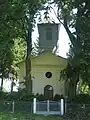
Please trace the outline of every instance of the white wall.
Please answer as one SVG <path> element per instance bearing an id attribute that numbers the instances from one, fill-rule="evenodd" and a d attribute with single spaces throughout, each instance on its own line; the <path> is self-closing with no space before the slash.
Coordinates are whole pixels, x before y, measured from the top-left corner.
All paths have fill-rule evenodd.
<path id="1" fill-rule="evenodd" d="M 47 54 L 43 54 L 37 57 L 31 59 L 31 70 L 32 84 L 33 88 L 32 91 L 35 95 L 37 93 L 42 94 L 40 93 L 44 94 L 44 87 L 47 85 L 51 85 L 53 87 L 54 91 L 54 95 L 57 94 L 61 94 L 59 95 L 63 94 L 64 96 L 64 81 L 60 80 L 60 71 L 65 68 L 67 64 L 67 60 L 56 56 L 51 53 L 45 53 Z M 20 81 L 23 81 L 25 76 L 25 62 L 24 62 L 20 64 Z M 50 72 L 52 73 L 52 77 L 51 78 L 47 78 L 45 75 L 46 72 Z M 21 89 L 23 86 L 20 85 Z"/>
<path id="2" fill-rule="evenodd" d="M 42 94 L 40 93 L 44 94 L 44 87 L 47 85 L 51 85 L 53 87 L 54 91 L 54 95 L 57 94 L 61 94 L 59 95 L 64 94 L 64 81 L 60 81 L 60 70 L 57 69 L 59 68 L 35 68 L 35 70 L 34 68 L 32 72 L 33 78 L 33 93 L 36 93 L 34 94 L 38 93 Z M 52 77 L 51 78 L 47 78 L 45 75 L 46 72 L 51 72 L 52 73 Z"/>

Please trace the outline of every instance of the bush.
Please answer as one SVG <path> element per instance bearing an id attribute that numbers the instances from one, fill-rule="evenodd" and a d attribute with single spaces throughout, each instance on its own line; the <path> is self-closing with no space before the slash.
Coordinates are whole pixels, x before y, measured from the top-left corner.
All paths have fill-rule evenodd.
<path id="1" fill-rule="evenodd" d="M 2 91 L 0 91 L 0 100 L 4 100 L 6 97 L 8 93 L 6 93 Z"/>
<path id="2" fill-rule="evenodd" d="M 42 101 L 46 100 L 45 99 L 44 95 L 42 94 L 37 93 L 35 96 L 37 99 L 37 100 Z"/>
<path id="3" fill-rule="evenodd" d="M 86 94 L 80 94 L 76 96 L 75 96 L 72 100 L 71 102 L 84 104 L 90 104 L 90 95 Z"/>
<path id="4" fill-rule="evenodd" d="M 3 100 L 12 101 L 33 101 L 34 95 L 33 94 L 29 95 L 27 94 L 25 89 L 21 89 L 23 90 L 20 90 L 17 92 L 8 93 L 4 98 L 6 98 Z"/>
<path id="5" fill-rule="evenodd" d="M 28 101 L 32 102 L 34 97 L 34 94 L 29 95 L 27 94 L 24 95 L 20 97 L 22 98 L 18 99 L 21 101 Z"/>
<path id="6" fill-rule="evenodd" d="M 58 94 L 57 93 L 54 97 L 54 100 L 57 101 L 61 99 L 61 96 Z"/>
<path id="7" fill-rule="evenodd" d="M 5 98 L 4 100 L 11 101 L 19 100 L 18 99 L 17 92 L 11 92 L 13 93 L 8 93 Z"/>

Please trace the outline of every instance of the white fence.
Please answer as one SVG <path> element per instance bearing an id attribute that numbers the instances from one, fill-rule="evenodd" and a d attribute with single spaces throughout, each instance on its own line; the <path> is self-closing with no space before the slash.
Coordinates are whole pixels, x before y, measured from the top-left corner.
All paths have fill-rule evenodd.
<path id="1" fill-rule="evenodd" d="M 34 98 L 33 105 L 33 113 L 36 114 L 52 114 L 63 115 L 64 113 L 64 101 L 62 98 L 61 101 L 48 101 L 50 100 L 44 101 L 36 101 L 36 98 Z"/>

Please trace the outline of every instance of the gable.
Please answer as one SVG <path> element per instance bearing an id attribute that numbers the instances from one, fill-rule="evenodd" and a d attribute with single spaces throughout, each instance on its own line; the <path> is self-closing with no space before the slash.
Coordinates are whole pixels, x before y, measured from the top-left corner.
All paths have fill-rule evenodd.
<path id="1" fill-rule="evenodd" d="M 64 67 L 65 65 L 65 68 L 67 64 L 67 60 L 66 59 L 59 56 L 56 56 L 55 54 L 48 52 L 46 53 L 44 53 L 36 57 L 31 58 L 31 65 L 34 66 L 59 66 L 57 67 L 61 66 L 59 67 L 63 66 Z"/>

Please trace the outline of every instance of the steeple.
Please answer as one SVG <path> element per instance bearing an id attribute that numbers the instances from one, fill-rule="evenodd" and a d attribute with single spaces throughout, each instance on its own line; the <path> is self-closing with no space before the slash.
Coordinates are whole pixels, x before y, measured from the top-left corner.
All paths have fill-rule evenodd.
<path id="1" fill-rule="evenodd" d="M 55 46 L 57 49 L 57 44 L 59 37 L 59 28 L 60 24 L 54 23 L 40 23 L 42 24 L 38 24 L 39 38 L 39 45 L 41 52 L 42 50 L 47 51 L 51 51 L 52 52 Z"/>

